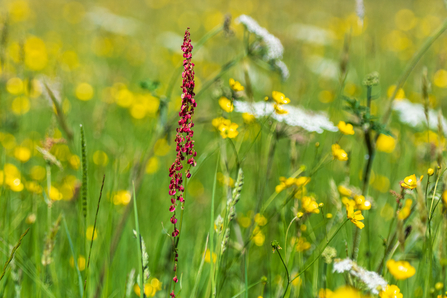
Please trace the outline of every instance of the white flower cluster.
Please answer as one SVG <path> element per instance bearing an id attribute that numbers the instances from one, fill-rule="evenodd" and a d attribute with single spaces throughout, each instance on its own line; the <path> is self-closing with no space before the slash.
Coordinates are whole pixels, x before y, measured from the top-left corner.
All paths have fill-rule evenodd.
<path id="1" fill-rule="evenodd" d="M 237 19 L 238 22 L 242 24 L 246 27 L 248 31 L 254 34 L 263 40 L 266 45 L 267 49 L 267 54 L 265 58 L 268 60 L 281 59 L 283 55 L 284 49 L 282 45 L 280 40 L 276 37 L 268 32 L 265 28 L 261 27 L 254 19 L 249 16 L 245 15 L 240 15 Z"/>
<path id="2" fill-rule="evenodd" d="M 133 35 L 136 31 L 139 26 L 139 24 L 135 19 L 121 16 L 114 14 L 107 9 L 103 7 L 94 7 L 91 11 L 86 14 L 88 18 L 92 24 L 92 25 L 97 26 L 109 32 L 122 35 Z"/>
<path id="3" fill-rule="evenodd" d="M 365 15 L 365 9 L 363 0 L 356 0 L 356 13 L 359 19 L 360 19 L 362 23 Z"/>
<path id="4" fill-rule="evenodd" d="M 334 260 L 334 265 L 333 272 L 342 273 L 347 272 L 353 276 L 358 278 L 370 289 L 371 293 L 375 294 L 379 294 L 379 291 L 386 288 L 388 284 L 380 275 L 373 271 L 369 271 L 357 265 L 357 263 L 348 258 L 342 260 L 338 259 Z"/>
<path id="5" fill-rule="evenodd" d="M 425 126 L 427 125 L 427 123 L 423 104 L 413 103 L 406 99 L 401 100 L 394 100 L 393 105 L 393 110 L 397 112 L 399 116 L 400 121 L 412 127 Z M 429 112 L 429 127 L 436 130 L 438 126 L 438 112 L 430 109 Z M 447 123 L 446 119 L 442 116 L 442 125 L 444 134 L 447 134 Z"/>
<path id="6" fill-rule="evenodd" d="M 290 34 L 295 38 L 303 42 L 311 44 L 320 45 L 328 45 L 332 43 L 334 39 L 334 34 L 330 31 L 323 29 L 319 27 L 305 24 L 294 24 L 290 30 Z"/>
<path id="7" fill-rule="evenodd" d="M 253 115 L 257 118 L 265 116 L 269 116 L 280 122 L 282 122 L 290 126 L 303 128 L 307 131 L 321 133 L 325 130 L 334 132 L 339 130 L 328 118 L 324 113 L 311 113 L 301 108 L 288 105 L 284 105 L 283 109 L 287 111 L 287 114 L 276 114 L 272 103 L 264 102 L 256 102 L 252 104 L 247 102 L 239 101 L 234 101 L 235 111 L 241 113 L 248 113 Z"/>
<path id="8" fill-rule="evenodd" d="M 289 76 L 289 71 L 285 63 L 281 60 L 276 60 L 275 64 L 278 69 L 283 80 L 286 80 Z"/>
<path id="9" fill-rule="evenodd" d="M 285 80 L 289 77 L 289 71 L 285 63 L 281 60 L 283 56 L 284 50 L 281 42 L 278 38 L 271 34 L 264 28 L 260 26 L 254 19 L 249 16 L 245 15 L 241 15 L 235 20 L 244 25 L 247 30 L 257 36 L 263 43 L 265 47 L 267 52 L 263 58 L 267 61 L 273 63 L 273 66 L 278 70 L 281 75 L 282 79 Z"/>

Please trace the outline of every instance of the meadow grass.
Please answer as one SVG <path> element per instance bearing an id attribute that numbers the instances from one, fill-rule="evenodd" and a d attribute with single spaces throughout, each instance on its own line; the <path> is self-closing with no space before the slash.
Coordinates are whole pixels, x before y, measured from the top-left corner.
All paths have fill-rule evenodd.
<path id="1" fill-rule="evenodd" d="M 440 0 L 393 1 L 334 3 L 330 1 L 227 1 L 178 3 L 174 1 L 49 1 L 11 0 L 2 2 L 0 36 L 0 297 L 233 297 L 446 297 L 447 286 L 447 202 L 445 154 L 447 123 L 443 115 L 444 99 L 447 95 L 446 4 Z"/>

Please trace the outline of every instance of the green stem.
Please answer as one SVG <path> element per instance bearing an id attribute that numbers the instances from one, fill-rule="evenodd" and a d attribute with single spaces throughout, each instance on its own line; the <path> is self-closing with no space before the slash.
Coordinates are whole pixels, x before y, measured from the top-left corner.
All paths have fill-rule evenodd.
<path id="1" fill-rule="evenodd" d="M 275 250 L 278 252 L 278 255 L 282 263 L 283 264 L 286 271 L 287 279 L 287 283 L 286 288 L 284 292 L 283 297 L 284 298 L 287 292 L 290 282 L 290 276 L 287 266 L 284 261 L 278 249 Z"/>
<path id="2" fill-rule="evenodd" d="M 216 192 L 216 188 L 217 174 L 219 163 L 219 155 L 217 158 L 215 172 L 213 186 L 211 204 L 211 210 L 210 231 L 210 258 L 211 270 L 210 274 L 212 287 L 212 294 L 214 298 L 216 295 L 216 282 L 214 276 L 214 270 L 213 253 L 214 247 L 213 249 L 214 243 L 214 201 Z"/>
<path id="3" fill-rule="evenodd" d="M 346 222 L 350 220 L 348 218 L 344 220 L 344 221 L 338 228 L 323 247 L 320 251 L 319 255 L 308 265 L 293 278 L 290 280 L 290 284 L 292 282 L 302 274 L 306 271 L 319 259 L 326 248 L 333 239 L 338 233 L 341 229 L 346 223 Z"/>
<path id="4" fill-rule="evenodd" d="M 442 25 L 436 30 L 434 34 L 428 37 L 418 52 L 414 55 L 412 59 L 408 64 L 404 72 L 399 79 L 395 88 L 389 100 L 389 105 L 385 114 L 383 118 L 383 122 L 386 126 L 390 118 L 392 110 L 393 101 L 396 96 L 398 91 L 403 85 L 414 68 L 425 53 L 430 47 L 442 34 L 447 28 L 447 18 Z M 376 139 L 377 141 L 378 136 L 377 134 Z"/>

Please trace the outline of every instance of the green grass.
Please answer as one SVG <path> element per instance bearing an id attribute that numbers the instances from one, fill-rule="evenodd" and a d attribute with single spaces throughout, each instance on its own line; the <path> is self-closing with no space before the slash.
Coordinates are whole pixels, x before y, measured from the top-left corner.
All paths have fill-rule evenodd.
<path id="1" fill-rule="evenodd" d="M 447 88 L 445 19 L 447 10 L 443 1 L 366 1 L 364 27 L 355 14 L 354 2 L 310 1 L 176 2 L 172 1 L 44 2 L 12 0 L 4 3 L 0 20 L 0 258 L 3 270 L 0 280 L 0 297 L 135 297 L 134 285 L 146 279 L 142 274 L 148 269 L 149 297 L 168 297 L 172 287 L 174 245 L 179 251 L 177 297 L 318 297 L 321 288 L 334 291 L 347 284 L 368 295 L 369 291 L 353 275 L 333 273 L 334 261 L 326 263 L 327 247 L 335 248 L 337 258 L 355 258 L 359 266 L 379 273 L 391 285 L 397 285 L 404 297 L 436 297 L 447 291 L 447 204 L 443 195 L 446 190 L 445 127 L 427 129 L 426 118 L 416 127 L 404 123 L 390 105 L 403 97 L 392 85 L 402 87 L 406 98 L 441 113 L 446 107 Z M 175 158 L 175 137 L 180 106 L 182 58 L 180 48 L 185 28 L 191 27 L 197 106 L 193 120 L 197 166 L 191 169 L 192 178 L 185 180 L 185 209 L 178 213 L 181 237 L 172 239 L 168 169 Z M 309 112 L 325 112 L 335 126 L 340 121 L 354 123 L 354 136 L 326 130 L 320 134 L 279 122 L 269 115 L 248 121 L 241 113 L 224 111 L 218 104 L 222 96 L 240 101 L 263 102 L 266 95 L 272 103 L 272 91 L 281 91 L 291 100 L 286 106 L 297 106 Z M 249 15 L 281 41 L 290 76 L 286 81 L 265 57 L 265 48 L 235 20 L 241 14 Z M 347 219 L 340 184 L 371 201 L 372 209 L 362 211 L 365 227 L 360 231 Z M 414 276 L 399 281 L 385 265 L 388 259 L 408 261 L 416 270 Z M 300 24 L 316 26 L 328 34 L 325 45 L 298 38 Z M 238 136 L 224 139 L 212 121 L 221 116 L 237 124 Z M 306 186 L 291 186 L 279 191 L 282 178 L 311 177 Z M 424 179 L 414 190 L 402 190 L 401 181 L 413 174 Z M 231 204 L 239 169 L 243 170 L 244 182 L 237 205 Z M 378 137 L 380 133 L 392 135 L 396 146 L 386 152 Z M 332 145 L 338 143 L 348 156 L 348 161 L 333 159 Z M 380 76 L 378 85 L 364 86 L 365 77 L 376 70 Z M 134 238 L 134 228 L 144 241 L 150 261 L 144 269 L 142 243 Z M 408 218 L 398 220 L 398 212 L 412 199 Z M 230 77 L 241 83 L 245 90 L 237 93 L 229 86 Z M 315 198 L 316 205 L 313 214 L 306 203 L 303 195 Z M 85 232 L 94 226 L 98 236 L 93 240 Z M 222 231 L 214 224 L 219 214 L 223 218 Z M 282 249 L 272 252 L 271 241 L 277 241 Z M 126 31 L 112 32 L 121 21 Z M 229 221 L 230 206 L 234 206 L 236 216 Z M 43 255 L 49 253 L 49 264 L 42 264 Z M 134 281 L 127 280 L 132 269 L 136 272 Z M 433 167 L 435 175 L 428 177 L 427 169 Z M 125 292 L 128 281 L 131 285 L 130 296 Z M 227 11 L 233 19 L 224 24 Z M 107 24 L 107 13 L 116 16 Z M 349 110 L 347 98 L 354 99 Z M 102 191 L 100 209 L 97 198 Z"/>

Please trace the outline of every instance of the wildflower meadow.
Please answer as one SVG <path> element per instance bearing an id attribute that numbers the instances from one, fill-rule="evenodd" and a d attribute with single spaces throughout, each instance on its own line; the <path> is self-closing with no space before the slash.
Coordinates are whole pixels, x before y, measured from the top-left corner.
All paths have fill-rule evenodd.
<path id="1" fill-rule="evenodd" d="M 131 298 L 135 297 L 356 298 L 447 297 L 447 162 L 446 158 L 447 60 L 447 2 L 442 0 L 257 1 L 97 0 L 2 0 L 0 8 L 0 297 Z"/>

